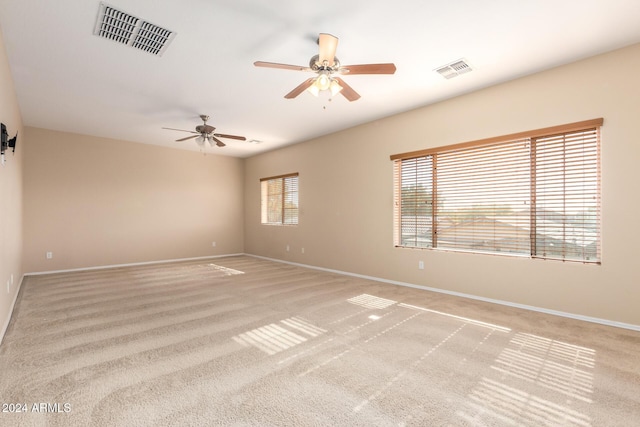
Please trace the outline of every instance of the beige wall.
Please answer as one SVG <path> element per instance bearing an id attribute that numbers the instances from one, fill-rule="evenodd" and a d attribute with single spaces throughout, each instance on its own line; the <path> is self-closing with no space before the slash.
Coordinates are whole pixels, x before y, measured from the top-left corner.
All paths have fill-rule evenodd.
<path id="1" fill-rule="evenodd" d="M 4 166 L 0 166 L 0 342 L 3 337 L 10 318 L 10 311 L 16 296 L 19 284 L 23 274 L 22 265 L 22 174 L 23 154 L 25 143 L 22 121 L 7 58 L 0 28 L 0 122 L 5 124 L 10 138 L 18 132 L 18 144 L 14 155 L 10 149 L 6 154 L 6 162 Z M 13 283 L 10 282 L 13 275 Z"/>
<path id="2" fill-rule="evenodd" d="M 26 141 L 24 177 L 24 221 L 25 231 L 24 264 L 26 272 L 37 272 L 205 256 L 243 252 L 243 160 L 232 158 L 88 136 L 27 127 L 24 132 Z M 53 259 L 46 259 L 46 252 L 53 252 Z"/>
<path id="3" fill-rule="evenodd" d="M 544 72 L 307 142 L 247 159 L 245 166 L 245 252 L 253 254 L 462 293 L 633 325 L 640 325 L 640 266 L 636 242 L 640 241 L 640 225 L 636 214 L 640 209 L 637 186 L 640 181 L 640 142 L 636 130 L 640 112 L 640 87 L 637 72 L 640 67 L 640 44 Z M 602 132 L 602 239 L 603 261 L 601 266 L 438 251 L 393 248 L 392 205 L 393 194 L 391 154 L 468 141 L 579 121 L 604 117 Z M 299 171 L 301 222 L 296 228 L 260 225 L 260 178 Z M 425 261 L 425 270 L 417 269 L 419 260 Z"/>

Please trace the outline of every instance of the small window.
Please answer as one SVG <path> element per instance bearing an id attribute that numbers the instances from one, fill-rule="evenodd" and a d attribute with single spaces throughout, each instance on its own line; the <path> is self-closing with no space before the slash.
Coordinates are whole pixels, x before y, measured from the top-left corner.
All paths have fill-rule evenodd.
<path id="1" fill-rule="evenodd" d="M 599 158 L 600 146 L 599 129 L 604 120 L 597 119 L 567 125 L 391 156 L 394 161 L 395 206 L 394 223 L 395 245 L 402 247 L 439 249 L 525 256 L 600 264 L 600 175 Z"/>
<path id="2" fill-rule="evenodd" d="M 289 174 L 261 179 L 261 223 L 272 225 L 298 225 L 298 219 L 299 204 L 298 200 L 298 173 Z"/>

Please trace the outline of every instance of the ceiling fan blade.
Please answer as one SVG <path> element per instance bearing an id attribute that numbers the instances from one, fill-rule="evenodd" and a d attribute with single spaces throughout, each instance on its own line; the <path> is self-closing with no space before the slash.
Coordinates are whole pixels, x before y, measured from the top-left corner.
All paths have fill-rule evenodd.
<path id="1" fill-rule="evenodd" d="M 194 135 L 183 138 L 176 140 L 176 142 L 179 142 L 191 139 L 196 138 L 201 135 L 199 134 L 195 135 Z"/>
<path id="2" fill-rule="evenodd" d="M 227 145 L 221 141 L 214 136 L 211 136 L 210 138 L 215 141 L 217 146 L 219 147 L 223 147 Z"/>
<path id="3" fill-rule="evenodd" d="M 342 90 L 340 92 L 347 100 L 351 102 L 356 100 L 360 98 L 361 97 L 352 87 L 347 84 L 341 79 L 337 77 L 334 77 L 334 81 L 335 80 L 342 86 Z"/>
<path id="4" fill-rule="evenodd" d="M 392 63 L 382 63 L 380 64 L 365 64 L 355 65 L 341 66 L 339 72 L 342 74 L 347 74 L 351 75 L 358 74 L 394 74 L 396 70 L 396 66 Z"/>
<path id="5" fill-rule="evenodd" d="M 309 78 L 290 92 L 284 96 L 287 99 L 292 99 L 298 96 L 299 95 L 313 84 L 315 80 L 315 78 Z"/>
<path id="6" fill-rule="evenodd" d="M 230 135 L 226 134 L 221 134 L 217 133 L 212 135 L 215 137 L 221 138 L 219 137 L 233 139 L 237 140 L 246 141 L 246 138 L 243 136 Z"/>
<path id="7" fill-rule="evenodd" d="M 172 128 L 163 127 L 162 129 L 171 130 L 186 132 L 193 133 L 198 133 L 193 131 L 188 130 Z"/>
<path id="8" fill-rule="evenodd" d="M 270 62 L 256 61 L 253 66 L 260 67 L 272 68 L 281 69 L 285 69 L 299 71 L 313 71 L 308 67 L 285 64 L 283 64 Z"/>
<path id="9" fill-rule="evenodd" d="M 338 43 L 338 38 L 332 35 L 325 33 L 319 33 L 319 58 L 318 60 L 321 66 L 325 60 L 327 61 L 329 66 L 334 66 L 334 61 L 335 55 Z"/>

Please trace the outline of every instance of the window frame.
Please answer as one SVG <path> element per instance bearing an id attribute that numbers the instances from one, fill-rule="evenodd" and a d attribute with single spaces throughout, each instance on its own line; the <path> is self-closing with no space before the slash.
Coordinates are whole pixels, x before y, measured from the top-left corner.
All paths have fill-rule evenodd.
<path id="1" fill-rule="evenodd" d="M 601 264 L 602 256 L 601 250 L 602 232 L 601 214 L 600 129 L 604 120 L 599 118 L 574 123 L 444 146 L 391 155 L 394 172 L 394 214 L 393 231 L 395 247 L 417 249 L 427 249 L 525 257 L 558 260 L 591 264 Z M 528 203 L 529 208 L 528 217 L 529 228 L 528 237 L 528 255 L 526 247 L 518 246 L 519 252 L 510 253 L 500 252 L 500 249 L 472 249 L 461 242 L 460 247 L 439 245 L 438 234 L 443 228 L 439 222 L 445 209 L 438 205 L 442 202 L 440 188 L 444 189 L 446 184 L 438 185 L 438 158 L 451 155 L 463 157 L 471 152 L 483 153 L 496 147 L 514 145 L 524 143 L 529 145 L 528 181 L 524 187 L 525 193 L 529 192 Z M 595 175 L 589 183 L 592 189 L 590 192 L 583 188 L 583 197 L 594 194 L 595 203 L 594 248 L 587 249 L 586 245 L 581 256 L 573 254 L 569 256 L 562 250 L 562 256 L 553 255 L 547 256 L 536 244 L 540 205 L 535 201 L 538 196 L 536 188 L 537 176 L 545 174 L 536 169 L 537 156 L 536 149 L 538 141 L 556 137 L 565 138 L 581 132 L 594 132 L 587 144 L 592 147 L 588 159 L 595 160 L 595 165 L 583 166 L 582 173 Z M 427 170 L 416 170 L 416 176 L 420 175 L 420 182 L 431 185 L 430 189 L 422 190 L 422 195 L 418 195 L 418 179 L 413 183 L 413 175 L 408 174 L 416 191 L 416 195 L 406 194 L 407 188 L 403 167 L 411 167 L 413 160 L 417 161 L 424 158 L 423 164 L 431 164 L 432 177 Z M 409 228 L 409 239 L 418 242 L 418 209 L 424 210 L 422 216 L 430 215 L 430 218 L 422 218 L 422 244 L 407 244 L 405 237 L 407 228 Z M 410 221 L 414 219 L 416 226 L 414 230 L 406 226 L 405 217 Z M 473 160 L 480 165 L 474 172 L 490 168 L 480 161 Z M 419 200 L 431 205 L 431 209 L 418 207 Z M 568 210 L 562 211 L 563 221 L 568 221 Z M 563 190 L 562 200 L 568 199 L 569 190 Z M 584 209 L 583 225 L 589 222 Z M 506 174 L 497 177 L 508 183 Z M 416 213 L 413 219 L 411 212 L 412 207 Z M 563 165 L 563 171 L 567 171 L 568 165 Z M 428 238 L 429 228 L 432 237 Z"/>
<path id="2" fill-rule="evenodd" d="M 261 189 L 261 225 L 290 226 L 297 226 L 299 222 L 299 173 L 295 172 L 281 175 L 266 177 L 260 179 Z M 278 203 L 279 211 L 270 210 L 269 199 L 274 197 L 279 198 Z M 270 183 L 280 183 L 280 188 L 279 192 L 269 192 Z M 293 189 L 286 191 L 287 186 L 286 181 L 295 178 Z M 287 207 L 287 202 L 291 202 L 295 199 L 295 207 Z M 268 220 L 273 215 L 280 216 L 278 221 Z M 294 215 L 287 214 L 287 212 L 294 212 Z M 292 217 L 294 221 L 289 221 Z"/>

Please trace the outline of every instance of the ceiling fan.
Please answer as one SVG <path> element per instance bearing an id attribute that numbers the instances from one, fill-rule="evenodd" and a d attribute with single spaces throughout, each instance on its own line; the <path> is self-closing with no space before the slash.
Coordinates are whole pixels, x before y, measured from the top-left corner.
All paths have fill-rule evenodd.
<path id="1" fill-rule="evenodd" d="M 217 138 L 226 138 L 244 141 L 247 139 L 242 136 L 231 135 L 227 134 L 214 133 L 215 127 L 206 124 L 209 119 L 209 116 L 205 115 L 200 115 L 200 118 L 204 121 L 203 125 L 196 126 L 195 131 L 184 130 L 182 129 L 168 128 L 164 127 L 163 129 L 193 133 L 194 135 L 175 140 L 179 142 L 195 138 L 196 143 L 202 148 L 206 140 L 212 146 L 216 145 L 219 147 L 223 147 L 227 145 Z"/>
<path id="2" fill-rule="evenodd" d="M 306 90 L 317 96 L 321 90 L 330 90 L 333 96 L 340 92 L 348 101 L 354 101 L 360 98 L 360 95 L 336 74 L 343 75 L 366 74 L 394 74 L 396 70 L 394 63 L 368 64 L 342 66 L 335 55 L 339 38 L 329 34 L 320 33 L 318 38 L 319 54 L 312 57 L 307 67 L 260 61 L 253 62 L 256 67 L 263 67 L 313 72 L 318 75 L 308 79 L 284 96 L 288 99 L 293 99 Z"/>

